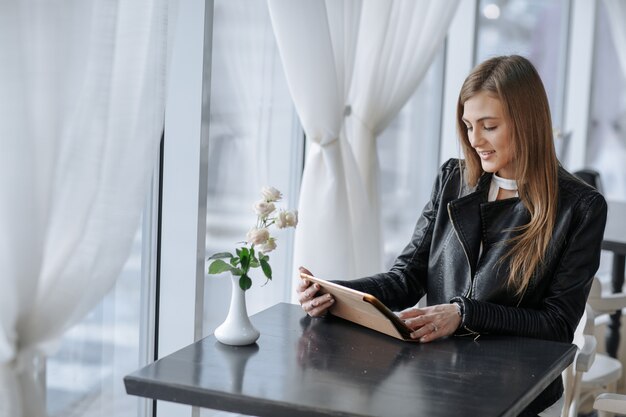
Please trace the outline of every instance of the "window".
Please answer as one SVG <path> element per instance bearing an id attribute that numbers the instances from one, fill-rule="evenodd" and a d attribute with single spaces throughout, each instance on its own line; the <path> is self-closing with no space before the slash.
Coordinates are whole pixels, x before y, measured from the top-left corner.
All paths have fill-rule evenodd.
<path id="1" fill-rule="evenodd" d="M 568 34 L 569 10 L 569 2 L 562 0 L 481 0 L 478 5 L 477 18 L 477 30 L 475 64 L 494 56 L 516 54 L 527 57 L 536 67 L 544 83 L 550 104 L 554 127 L 562 126 Z"/>
<path id="2" fill-rule="evenodd" d="M 597 2 L 596 33 L 594 45 L 593 77 L 592 81 L 589 130 L 587 143 L 586 164 L 600 173 L 605 197 L 610 200 L 619 201 L 626 201 L 626 168 L 623 163 L 626 159 L 626 80 L 625 69 L 621 67 L 617 55 L 616 47 L 612 37 L 606 9 L 603 2 Z"/>
<path id="3" fill-rule="evenodd" d="M 260 198 L 259 190 L 266 184 L 281 190 L 285 198 L 280 205 L 284 208 L 296 208 L 302 168 L 303 134 L 299 127 L 278 54 L 266 2 L 235 0 L 216 0 L 214 9 L 211 77 L 207 208 L 206 254 L 233 250 L 257 220 L 251 205 Z M 290 299 L 292 278 L 291 249 L 293 242 L 293 229 L 277 231 L 278 247 L 270 256 L 274 280 L 263 287 L 265 280 L 261 271 L 255 268 L 252 276 L 253 284 L 247 295 L 248 312 L 252 314 L 279 302 Z M 205 295 L 204 334 L 211 334 L 224 319 L 228 310 L 231 292 L 229 274 L 207 275 L 205 283 Z"/>
<path id="4" fill-rule="evenodd" d="M 416 91 L 397 116 L 378 138 L 377 149 L 381 173 L 380 178 L 382 226 L 384 246 L 383 268 L 388 269 L 410 239 L 416 222 L 429 198 L 439 166 L 439 156 L 442 99 L 443 91 L 444 52 L 443 46 Z"/>
<path id="5" fill-rule="evenodd" d="M 88 417 L 135 417 L 147 414 L 153 402 L 127 395 L 123 383 L 123 377 L 153 360 L 154 321 L 152 300 L 154 287 L 153 254 L 154 243 L 153 238 L 156 228 L 153 224 L 152 207 L 152 195 L 145 205 L 143 218 L 138 227 L 129 257 L 122 270 L 116 284 L 100 303 L 80 322 L 68 330 L 62 338 L 59 351 L 46 361 L 46 393 L 48 414 L 52 417 L 69 417 L 73 416 Z"/>

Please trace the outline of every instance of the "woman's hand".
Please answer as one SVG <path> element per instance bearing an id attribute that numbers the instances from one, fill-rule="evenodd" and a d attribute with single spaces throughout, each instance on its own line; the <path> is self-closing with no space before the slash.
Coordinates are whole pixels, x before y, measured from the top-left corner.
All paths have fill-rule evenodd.
<path id="1" fill-rule="evenodd" d="M 320 286 L 316 283 L 311 286 L 311 282 L 305 279 L 301 278 L 300 282 L 296 289 L 298 295 L 298 299 L 302 308 L 310 317 L 320 317 L 326 315 L 329 307 L 332 306 L 335 300 L 330 294 L 324 294 L 318 293 Z M 299 271 L 312 276 L 314 275 L 304 267 L 300 267 Z"/>
<path id="2" fill-rule="evenodd" d="M 443 304 L 420 308 L 413 308 L 405 309 L 397 315 L 406 323 L 408 327 L 414 330 L 411 334 L 411 338 L 417 339 L 421 342 L 430 342 L 437 339 L 451 335 L 457 330 L 461 323 L 458 306 L 454 303 L 450 304 Z"/>

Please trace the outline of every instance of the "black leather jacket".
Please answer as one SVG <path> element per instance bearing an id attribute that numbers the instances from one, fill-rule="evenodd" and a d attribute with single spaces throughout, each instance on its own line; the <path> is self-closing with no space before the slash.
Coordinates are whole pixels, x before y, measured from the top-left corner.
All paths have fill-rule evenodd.
<path id="1" fill-rule="evenodd" d="M 558 175 L 558 210 L 552 240 L 548 248 L 543 268 L 537 271 L 521 298 L 506 286 L 508 261 L 498 262 L 509 248 L 503 243 L 513 235 L 510 229 L 528 223 L 530 214 L 518 197 L 490 202 L 487 198 L 492 175 L 484 172 L 475 188 L 469 189 L 462 180 L 458 159 L 452 159 L 444 164 L 437 179 L 430 199 L 417 223 L 411 240 L 388 272 L 383 273 L 342 284 L 374 295 L 393 310 L 400 310 L 414 305 L 426 294 L 428 306 L 457 301 L 463 304 L 464 316 L 462 326 L 457 333 L 504 334 L 571 342 L 578 323 L 584 311 L 593 276 L 599 265 L 601 243 L 606 220 L 607 206 L 602 195 L 560 167 Z M 530 406 L 533 413 L 539 412 L 558 399 L 562 391 L 562 384 L 559 378 Z"/>

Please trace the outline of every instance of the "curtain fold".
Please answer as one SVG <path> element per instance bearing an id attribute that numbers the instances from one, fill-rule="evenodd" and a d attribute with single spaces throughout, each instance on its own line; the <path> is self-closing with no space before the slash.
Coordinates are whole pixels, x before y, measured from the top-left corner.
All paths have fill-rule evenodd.
<path id="1" fill-rule="evenodd" d="M 352 112 L 345 122 L 345 130 L 364 186 L 369 207 L 368 217 L 363 224 L 378 225 L 367 229 L 367 236 L 358 237 L 372 244 L 367 252 L 382 254 L 382 233 L 379 185 L 379 167 L 376 146 L 376 138 L 385 129 L 414 93 L 428 70 L 436 53 L 443 44 L 448 28 L 458 4 L 458 0 L 443 0 L 435 2 L 427 0 L 367 1 L 363 3 L 359 36 L 355 60 L 355 71 L 348 99 Z M 362 275 L 379 272 L 382 266 L 372 264 Z M 438 138 L 422 138 L 422 140 L 438 140 Z"/>
<path id="2" fill-rule="evenodd" d="M 274 30 L 293 101 L 311 146 L 306 158 L 299 204 L 300 220 L 295 239 L 294 266 L 304 265 L 321 277 L 349 279 L 378 272 L 382 269 L 382 245 L 376 145 L 376 137 L 389 123 L 415 91 L 443 42 L 450 22 L 458 4 L 458 0 L 426 1 L 390 0 L 386 1 L 366 0 L 352 2 L 268 0 Z"/>
<path id="3" fill-rule="evenodd" d="M 64 1 L 26 0 L 2 2 L 0 9 L 0 138 L 0 231 L 0 330 L 0 415 L 36 417 L 45 414 L 45 405 L 33 379 L 33 357 L 50 353 L 63 332 L 86 314 L 113 285 L 127 257 L 140 216 L 163 127 L 166 74 L 176 2 L 164 0 L 120 1 Z"/>
<path id="4" fill-rule="evenodd" d="M 355 272 L 355 255 L 351 246 L 345 244 L 346 238 L 354 234 L 349 212 L 348 185 L 343 154 L 347 150 L 340 139 L 346 99 L 352 75 L 353 58 L 349 55 L 354 53 L 360 2 L 355 0 L 348 1 L 270 0 L 268 4 L 271 18 L 288 85 L 304 130 L 311 145 L 307 153 L 302 180 L 299 204 L 299 224 L 296 232 L 294 256 L 296 264 L 309 265 L 321 276 L 334 276 L 338 272 L 343 275 L 353 276 Z"/>

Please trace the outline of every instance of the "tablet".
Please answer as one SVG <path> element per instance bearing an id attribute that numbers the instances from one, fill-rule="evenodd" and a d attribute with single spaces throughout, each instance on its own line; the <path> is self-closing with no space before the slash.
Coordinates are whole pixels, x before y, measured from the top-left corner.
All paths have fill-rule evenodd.
<path id="1" fill-rule="evenodd" d="M 335 299 L 335 303 L 329 309 L 330 313 L 334 315 L 396 338 L 407 341 L 417 341 L 410 338 L 411 329 L 394 313 L 375 297 L 370 294 L 362 292 L 303 273 L 299 273 L 301 277 L 315 283 L 320 285 L 322 293 L 331 293 Z"/>

